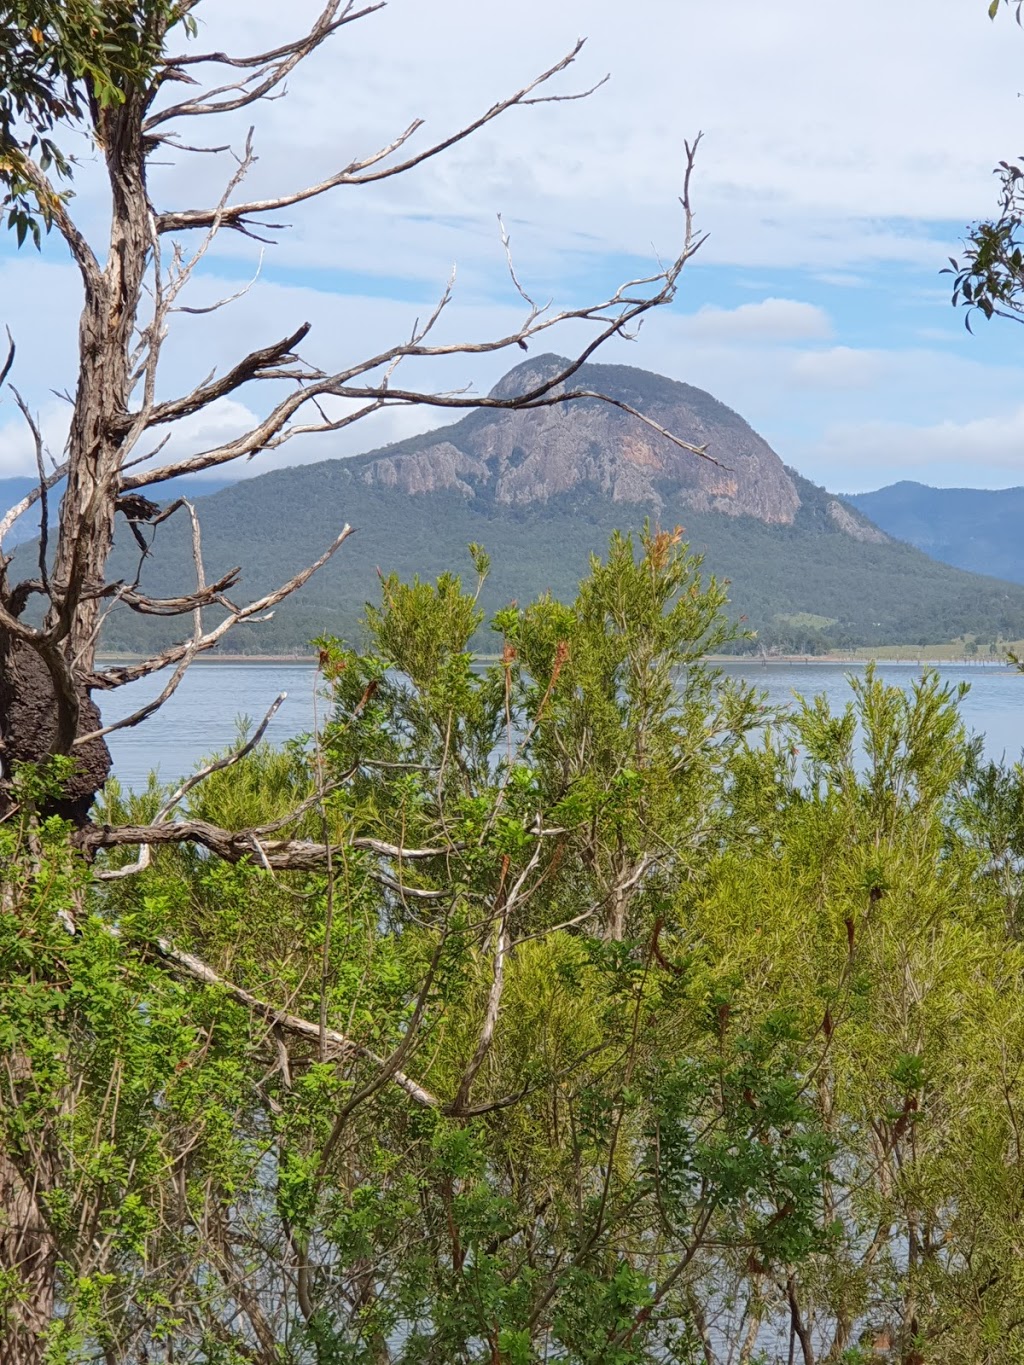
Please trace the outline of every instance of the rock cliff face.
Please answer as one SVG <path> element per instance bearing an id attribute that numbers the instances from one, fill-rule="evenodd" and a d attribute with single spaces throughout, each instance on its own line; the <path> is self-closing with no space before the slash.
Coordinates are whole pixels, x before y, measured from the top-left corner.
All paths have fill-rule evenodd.
<path id="1" fill-rule="evenodd" d="M 364 484 L 398 490 L 414 495 L 449 490 L 478 502 L 520 507 L 593 492 L 617 502 L 648 505 L 657 513 L 667 505 L 736 516 L 750 516 L 769 524 L 791 524 L 801 503 L 797 489 L 777 454 L 740 416 L 702 390 L 637 369 L 597 364 L 584 366 L 571 381 L 571 388 L 600 393 L 625 402 L 689 443 L 704 447 L 717 463 L 694 456 L 622 410 L 591 398 L 531 411 L 511 412 L 482 409 L 452 426 L 353 461 Z M 506 397 L 538 384 L 567 362 L 548 354 L 518 365 L 495 386 L 493 396 Z"/>

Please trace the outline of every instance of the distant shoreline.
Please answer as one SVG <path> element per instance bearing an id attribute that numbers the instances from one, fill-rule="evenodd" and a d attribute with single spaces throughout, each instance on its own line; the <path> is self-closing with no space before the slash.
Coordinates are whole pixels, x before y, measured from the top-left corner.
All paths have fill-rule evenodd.
<path id="1" fill-rule="evenodd" d="M 704 662 L 717 665 L 734 665 L 771 667 L 800 665 L 807 666 L 865 665 L 869 663 L 915 665 L 925 667 L 958 666 L 973 669 L 1013 668 L 1006 658 L 953 656 L 939 657 L 911 654 L 908 646 L 908 654 L 901 656 L 858 654 L 811 655 L 793 654 L 768 656 L 715 654 L 703 656 Z M 197 667 L 219 664 L 272 664 L 317 666 L 317 657 L 311 654 L 244 654 L 219 652 L 201 655 L 193 662 Z M 111 664 L 136 662 L 145 656 L 131 654 L 99 652 L 96 657 L 98 662 Z M 497 661 L 500 655 L 477 655 L 480 662 Z"/>

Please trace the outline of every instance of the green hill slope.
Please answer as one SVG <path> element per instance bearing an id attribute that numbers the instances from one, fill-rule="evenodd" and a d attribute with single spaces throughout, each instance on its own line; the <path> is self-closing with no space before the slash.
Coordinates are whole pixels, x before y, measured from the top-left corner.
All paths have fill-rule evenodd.
<path id="1" fill-rule="evenodd" d="M 1024 584 L 1024 488 L 1018 487 L 996 490 L 934 488 L 908 480 L 867 493 L 849 496 L 848 500 L 889 534 L 914 545 L 941 561 L 969 570 L 991 574 Z"/>
<path id="2" fill-rule="evenodd" d="M 570 596 L 591 552 L 601 552 L 612 529 L 641 526 L 647 508 L 613 503 L 591 494 L 519 510 L 476 506 L 454 493 L 412 495 L 362 486 L 347 462 L 333 461 L 262 476 L 200 500 L 207 572 L 211 578 L 239 563 L 246 567 L 236 600 L 250 600 L 296 572 L 330 542 L 346 519 L 359 531 L 294 599 L 282 605 L 271 622 L 241 627 L 232 635 L 233 647 L 244 652 L 288 652 L 325 632 L 352 636 L 365 602 L 378 598 L 377 571 L 433 576 L 447 569 L 469 569 L 466 544 L 483 543 L 495 564 L 482 600 L 487 609 L 543 591 Z M 659 513 L 661 525 L 682 524 L 692 546 L 706 555 L 706 569 L 731 581 L 730 602 L 770 646 L 801 651 L 839 645 L 934 642 L 973 633 L 1010 638 L 1024 637 L 1024 588 L 963 572 L 940 563 L 906 544 L 862 542 L 838 531 L 828 514 L 831 496 L 796 476 L 802 504 L 791 526 L 771 526 L 755 518 L 700 512 L 669 499 Z M 142 582 L 154 594 L 179 592 L 191 573 L 184 527 L 164 526 Z M 133 651 L 182 634 L 182 627 L 117 610 L 108 622 L 106 647 Z M 130 539 L 122 533 L 114 565 L 119 576 L 135 571 Z"/>
<path id="3" fill-rule="evenodd" d="M 469 569 L 467 543 L 483 543 L 495 565 L 482 599 L 488 609 L 546 591 L 570 597 L 591 553 L 604 551 L 611 530 L 640 528 L 646 516 L 665 528 L 680 525 L 713 574 L 730 581 L 732 609 L 760 633 L 760 645 L 805 653 L 833 646 L 936 643 L 970 634 L 1007 639 L 1024 638 L 1024 587 L 963 572 L 884 535 L 862 513 L 791 471 L 743 418 L 707 393 L 671 379 L 622 366 L 588 365 L 578 373 L 579 385 L 628 402 L 680 437 L 706 448 L 714 461 L 700 460 L 614 407 L 590 400 L 531 413 L 475 410 L 457 423 L 356 458 L 303 465 L 249 479 L 199 498 L 207 581 L 240 564 L 244 573 L 232 599 L 249 602 L 294 574 L 319 555 L 347 520 L 359 530 L 303 590 L 278 608 L 273 620 L 237 629 L 230 647 L 251 653 L 302 650 L 320 633 L 356 636 L 364 604 L 379 597 L 377 570 L 408 576 Z M 193 584 L 187 521 L 178 516 L 160 528 L 142 571 L 142 587 L 155 596 L 178 595 Z M 137 652 L 188 634 L 189 622 L 138 616 L 120 606 L 108 619 L 102 643 L 108 648 Z M 543 356 L 526 360 L 502 379 L 494 392 L 504 395 L 548 372 L 558 358 Z M 111 567 L 114 577 L 132 580 L 137 572 L 138 548 L 122 523 Z M 30 577 L 33 551 L 27 545 L 18 552 Z"/>

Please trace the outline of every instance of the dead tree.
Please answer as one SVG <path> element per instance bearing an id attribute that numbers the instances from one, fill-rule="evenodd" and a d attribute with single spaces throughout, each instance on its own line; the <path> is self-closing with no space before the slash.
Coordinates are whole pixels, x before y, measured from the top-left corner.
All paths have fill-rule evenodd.
<path id="1" fill-rule="evenodd" d="M 183 795 L 213 764 L 176 792 L 151 825 L 117 830 L 90 822 L 90 809 L 111 768 L 106 736 L 114 729 L 140 724 L 171 696 L 194 659 L 218 645 L 238 622 L 263 620 L 343 546 L 352 529 L 344 524 L 314 563 L 257 600 L 240 605 L 234 594 L 242 569 L 207 582 L 196 509 L 182 499 L 160 504 L 160 488 L 170 480 L 282 448 L 298 436 L 339 431 L 389 407 L 533 409 L 598 395 L 573 385 L 574 374 L 612 336 L 630 336 L 646 313 L 673 300 L 683 267 L 700 245 L 691 214 L 690 187 L 696 144 L 686 146 L 680 248 L 671 263 L 589 305 L 559 310 L 535 304 L 516 276 L 505 228 L 500 229 L 511 280 L 523 304 L 523 320 L 511 333 L 480 342 L 435 343 L 435 326 L 454 296 L 450 279 L 431 315 L 391 347 L 330 371 L 308 363 L 301 350 L 311 326 L 299 320 L 185 393 L 168 397 L 159 378 L 168 328 L 217 236 L 228 230 L 265 241 L 281 230 L 274 215 L 329 193 L 339 194 L 411 172 L 505 115 L 548 101 L 581 99 L 591 91 L 557 92 L 553 84 L 576 62 L 582 43 L 528 83 L 460 127 L 417 146 L 422 120 L 318 182 L 262 198 L 245 198 L 244 187 L 255 158 L 253 129 L 234 152 L 220 197 L 214 203 L 163 208 L 153 201 L 148 177 L 151 162 L 209 151 L 192 129 L 275 97 L 306 58 L 384 4 L 326 0 L 311 27 L 273 49 L 250 55 L 170 47 L 176 33 L 190 34 L 198 0 L 142 0 L 134 5 L 96 6 L 97 24 L 115 14 L 116 36 L 142 58 L 107 70 L 102 94 L 95 69 L 68 61 L 50 100 L 22 77 L 36 48 L 65 40 L 43 29 L 64 7 L 17 3 L 25 24 L 0 36 L 0 199 L 19 232 L 42 221 L 60 238 L 77 269 L 82 294 L 77 375 L 67 447 L 50 466 L 39 424 L 16 388 L 9 387 L 34 444 L 39 485 L 0 519 L 0 821 L 10 818 L 17 805 L 16 766 L 62 755 L 75 759 L 74 774 L 50 809 L 72 820 L 79 849 L 90 859 L 105 849 L 137 844 L 141 855 L 128 867 L 97 869 L 98 877 L 126 876 L 147 866 L 150 845 L 193 840 L 228 861 L 255 857 L 274 871 L 330 867 L 330 845 L 270 836 L 288 825 L 232 832 L 174 816 Z M 520 347 L 570 321 L 590 326 L 590 340 L 558 374 L 515 396 L 487 397 L 403 385 L 399 369 L 405 359 L 492 353 Z M 36 1196 L 46 1170 L 26 1171 L 0 1152 L 0 1178 L 9 1217 L 0 1233 L 0 1261 L 20 1265 L 29 1291 L 19 1325 L 0 1335 L 0 1359 L 35 1360 L 40 1328 L 52 1309 L 54 1252 Z M 112 581 L 108 567 L 118 516 L 138 538 L 141 525 L 156 531 L 172 515 L 190 519 L 195 577 L 175 598 L 153 599 L 136 582 Z M 105 178 L 110 236 L 94 242 L 76 221 L 54 173 L 68 168 L 46 132 L 67 121 L 92 140 Z M 96 660 L 105 615 L 114 606 L 144 614 L 182 617 L 181 641 L 136 663 L 103 668 Z M 218 445 L 161 461 L 170 432 L 220 400 L 240 396 L 259 417 L 246 433 Z M 96 697 L 159 672 L 167 679 L 157 698 L 119 722 L 105 726 Z M 221 983 L 274 1028 L 345 1049 L 347 1039 Z M 2 543 L 16 521 L 40 514 L 37 568 L 16 581 Z M 156 946 L 170 969 L 200 982 L 220 982 L 212 968 L 165 942 Z M 365 1054 L 418 1105 L 438 1102 L 398 1066 Z M 437 852 L 381 845 L 380 856 L 398 863 Z M 0 368 L 0 386 L 17 383 L 15 337 Z M 20 125 L 8 118 L 3 87 L 15 89 Z M 51 491 L 64 482 L 55 528 L 50 527 Z"/>
<path id="2" fill-rule="evenodd" d="M 584 396 L 571 385 L 574 372 L 609 336 L 627 335 L 645 313 L 672 300 L 681 271 L 698 246 L 688 200 L 694 148 L 687 147 L 681 248 L 674 262 L 645 279 L 629 281 L 597 304 L 559 311 L 533 304 L 507 260 L 526 312 L 516 331 L 484 342 L 433 345 L 431 333 L 452 298 L 451 280 L 430 317 L 401 342 L 330 373 L 307 363 L 300 352 L 310 324 L 300 323 L 178 397 L 158 397 L 158 374 L 168 329 L 185 291 L 218 234 L 228 230 L 264 239 L 278 231 L 267 217 L 307 201 L 406 174 L 511 111 L 555 100 L 577 99 L 591 92 L 553 93 L 550 85 L 576 61 L 581 43 L 534 80 L 435 142 L 413 148 L 423 121 L 418 119 L 389 142 L 318 182 L 255 200 L 242 193 L 255 153 L 251 129 L 216 204 L 160 209 L 151 196 L 147 171 L 153 157 L 197 155 L 183 148 L 183 130 L 210 121 L 283 93 L 283 83 L 310 54 L 383 5 L 328 0 L 308 31 L 272 50 L 249 56 L 197 51 L 167 52 L 171 29 L 197 7 L 198 0 L 174 6 L 149 0 L 132 21 L 148 28 L 154 57 L 145 72 L 119 77 L 116 99 L 83 101 L 83 124 L 100 153 L 109 189 L 110 239 L 99 245 L 88 240 L 28 143 L 14 147 L 19 193 L 59 234 L 79 271 L 83 300 L 79 326 L 79 369 L 67 446 L 59 463 L 47 473 L 40 427 L 14 389 L 35 444 L 40 480 L 38 488 L 0 520 L 0 811 L 9 807 L 13 765 L 71 753 L 78 763 L 60 810 L 82 827 L 110 768 L 104 728 L 94 697 L 149 674 L 173 669 L 161 700 L 170 695 L 193 658 L 218 644 L 237 621 L 263 619 L 337 551 L 350 532 L 345 526 L 316 562 L 259 601 L 237 607 L 229 594 L 235 578 L 207 585 L 195 527 L 195 585 L 171 600 L 151 600 L 133 584 L 109 580 L 107 567 L 118 516 L 155 525 L 172 513 L 191 514 L 181 502 L 162 509 L 143 495 L 178 475 L 196 473 L 282 447 L 299 435 L 340 430 L 385 407 L 534 408 Z M 405 358 L 486 353 L 517 347 L 569 320 L 591 324 L 593 337 L 562 372 L 515 398 L 486 398 L 402 386 L 397 371 Z M 186 617 L 192 630 L 173 647 L 128 667 L 96 668 L 96 651 L 104 614 L 114 602 L 136 612 Z M 243 436 L 161 464 L 158 453 L 176 424 L 226 397 L 242 395 L 262 417 Z M 10 582 L 2 537 L 36 504 L 42 511 L 38 574 L 28 581 Z M 66 478 L 51 551 L 47 548 L 47 490 Z M 202 609 L 215 605 L 223 610 L 218 625 L 207 629 Z M 341 416 L 330 416 L 331 399 L 357 403 Z M 13 342 L 3 377 L 15 379 Z M 264 403 L 260 390 L 269 384 L 273 397 Z"/>

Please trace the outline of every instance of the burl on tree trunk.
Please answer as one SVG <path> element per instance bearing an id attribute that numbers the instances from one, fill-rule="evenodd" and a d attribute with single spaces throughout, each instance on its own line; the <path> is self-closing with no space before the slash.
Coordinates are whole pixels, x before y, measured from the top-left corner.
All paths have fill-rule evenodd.
<path id="1" fill-rule="evenodd" d="M 58 710 L 53 683 L 49 671 L 37 652 L 25 642 L 4 637 L 0 631 L 0 738 L 4 787 L 11 776 L 16 763 L 27 762 L 38 763 L 54 751 Z M 72 752 L 76 765 L 76 771 L 65 785 L 63 798 L 48 805 L 45 813 L 58 815 L 81 827 L 86 822 L 91 805 L 110 772 L 111 758 L 104 739 L 98 738 L 75 747 Z M 79 700 L 78 735 L 86 735 L 101 727 L 100 713 L 92 699 L 82 691 Z M 7 791 L 0 789 L 0 816 L 5 812 L 10 800 Z"/>

